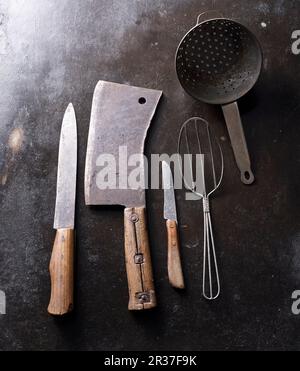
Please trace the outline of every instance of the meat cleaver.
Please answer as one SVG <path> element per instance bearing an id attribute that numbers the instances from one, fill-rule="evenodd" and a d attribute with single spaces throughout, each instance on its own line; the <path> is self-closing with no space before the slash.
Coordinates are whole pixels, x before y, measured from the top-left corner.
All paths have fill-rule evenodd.
<path id="1" fill-rule="evenodd" d="M 156 307 L 156 301 L 146 220 L 145 187 L 140 184 L 129 184 L 129 177 L 132 170 L 128 164 L 135 159 L 139 162 L 138 166 L 140 177 L 145 179 L 144 144 L 148 129 L 162 95 L 162 91 L 143 88 L 103 81 L 99 81 L 94 91 L 87 149 L 85 175 L 85 200 L 87 205 L 120 205 L 125 206 L 124 215 L 125 256 L 129 295 L 128 310 L 141 310 Z M 105 164 L 109 164 L 107 175 L 111 182 L 106 183 L 105 178 L 101 176 Z"/>

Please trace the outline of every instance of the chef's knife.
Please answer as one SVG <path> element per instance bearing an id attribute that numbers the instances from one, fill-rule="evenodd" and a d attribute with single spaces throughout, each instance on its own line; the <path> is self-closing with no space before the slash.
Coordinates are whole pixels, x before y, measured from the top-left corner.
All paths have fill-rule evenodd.
<path id="1" fill-rule="evenodd" d="M 74 229 L 76 186 L 77 160 L 77 133 L 75 112 L 72 104 L 70 103 L 65 112 L 61 129 L 58 161 L 57 188 L 55 212 L 54 223 L 54 229 L 56 229 L 56 235 L 50 263 L 51 287 L 51 296 L 48 308 L 48 312 L 53 315 L 63 315 L 73 310 L 73 283 L 74 243 Z"/>
<path id="2" fill-rule="evenodd" d="M 166 219 L 166 223 L 168 239 L 168 275 L 170 284 L 174 287 L 179 289 L 183 289 L 185 287 L 183 274 L 182 269 L 180 253 L 180 247 L 178 233 L 178 227 L 176 205 L 174 187 L 172 173 L 169 164 L 163 160 L 162 165 L 162 174 L 164 194 L 164 218 Z"/>
<path id="3" fill-rule="evenodd" d="M 157 106 L 162 94 L 160 91 L 103 81 L 99 81 L 94 92 L 88 140 L 85 175 L 85 199 L 87 205 L 120 205 L 125 206 L 124 217 L 125 239 L 125 257 L 129 295 L 128 310 L 141 310 L 156 307 L 156 299 L 154 287 L 148 235 L 146 221 L 145 189 L 143 187 L 130 185 L 128 180 L 132 169 L 129 165 L 132 160 L 139 158 L 139 170 L 144 178 L 145 166 L 143 154 L 146 135 Z M 106 186 L 100 172 L 106 161 L 112 161 L 111 167 L 107 174 L 116 186 Z M 128 171 L 128 176 L 124 172 Z"/>

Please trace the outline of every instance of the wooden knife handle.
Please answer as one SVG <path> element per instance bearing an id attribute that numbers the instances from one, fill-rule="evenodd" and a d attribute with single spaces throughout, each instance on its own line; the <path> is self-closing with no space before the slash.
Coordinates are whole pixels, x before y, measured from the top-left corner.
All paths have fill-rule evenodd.
<path id="1" fill-rule="evenodd" d="M 57 229 L 56 235 L 54 244 L 49 268 L 51 277 L 51 296 L 48 308 L 48 312 L 53 315 L 63 315 L 72 311 L 73 307 L 74 266 L 74 229 Z"/>
<path id="2" fill-rule="evenodd" d="M 124 212 L 125 245 L 125 257 L 127 276 L 128 281 L 129 299 L 128 310 L 140 310 L 152 308 L 156 306 L 156 298 L 154 286 L 151 260 L 147 227 L 146 220 L 146 211 L 144 207 L 138 207 L 134 208 L 126 208 Z"/>
<path id="3" fill-rule="evenodd" d="M 179 289 L 183 289 L 185 287 L 180 255 L 179 239 L 178 235 L 177 222 L 172 220 L 167 220 L 166 222 L 168 237 L 168 275 L 170 284 L 174 287 Z"/>

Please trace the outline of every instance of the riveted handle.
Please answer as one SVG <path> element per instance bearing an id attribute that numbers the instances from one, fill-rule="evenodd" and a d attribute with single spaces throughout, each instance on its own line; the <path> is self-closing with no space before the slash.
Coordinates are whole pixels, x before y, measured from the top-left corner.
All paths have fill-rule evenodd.
<path id="1" fill-rule="evenodd" d="M 74 280 L 73 276 L 74 272 L 74 229 L 57 229 L 56 235 L 49 267 L 51 279 L 51 293 L 50 302 L 48 308 L 48 312 L 51 314 L 60 316 L 72 311 L 74 302 L 73 301 L 73 292 Z"/>
<path id="2" fill-rule="evenodd" d="M 175 220 L 166 220 L 166 224 L 168 236 L 168 275 L 170 284 L 175 288 L 182 289 L 185 287 L 183 274 L 182 269 L 180 253 L 180 248 L 178 232 L 177 223 Z"/>
<path id="3" fill-rule="evenodd" d="M 146 211 L 144 207 L 137 207 L 133 208 L 126 208 L 124 212 L 125 244 L 125 257 L 129 295 L 129 299 L 128 310 L 139 310 L 150 309 L 156 306 L 156 298 L 153 279 L 152 265 L 151 260 L 148 234 L 146 220 Z"/>

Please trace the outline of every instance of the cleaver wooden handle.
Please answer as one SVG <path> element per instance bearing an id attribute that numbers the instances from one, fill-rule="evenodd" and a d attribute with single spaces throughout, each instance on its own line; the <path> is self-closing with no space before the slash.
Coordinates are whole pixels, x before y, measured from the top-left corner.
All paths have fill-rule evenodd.
<path id="1" fill-rule="evenodd" d="M 74 250 L 74 229 L 57 229 L 56 235 L 49 267 L 51 278 L 51 296 L 48 308 L 48 312 L 53 315 L 63 315 L 73 310 L 73 290 L 74 280 L 73 276 Z"/>
<path id="2" fill-rule="evenodd" d="M 152 268 L 146 219 L 146 211 L 144 207 L 136 207 L 134 208 L 126 208 L 124 212 L 125 245 L 125 257 L 127 276 L 128 281 L 129 299 L 128 310 L 137 310 L 150 309 L 156 306 L 156 297 L 154 287 Z"/>
<path id="3" fill-rule="evenodd" d="M 166 220 L 166 224 L 168 236 L 168 275 L 170 284 L 175 288 L 181 289 L 185 289 L 184 279 L 182 269 L 180 254 L 180 249 L 178 233 L 177 222 L 174 220 Z"/>

